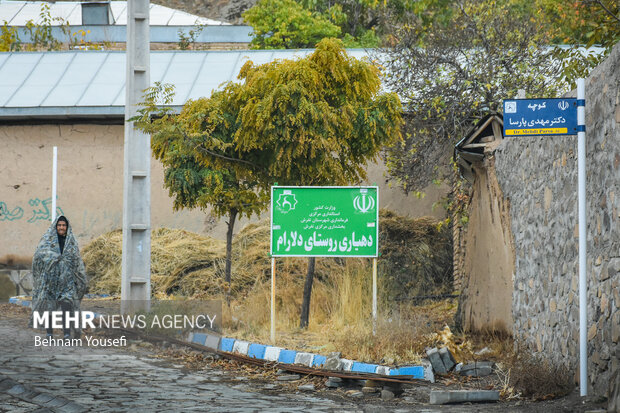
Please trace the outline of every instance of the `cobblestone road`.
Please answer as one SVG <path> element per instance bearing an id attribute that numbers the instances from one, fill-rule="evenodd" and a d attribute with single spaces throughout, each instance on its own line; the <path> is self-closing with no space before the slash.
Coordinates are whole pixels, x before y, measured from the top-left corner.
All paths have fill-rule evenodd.
<path id="1" fill-rule="evenodd" d="M 363 411 L 354 404 L 348 404 L 301 393 L 280 395 L 262 394 L 257 386 L 243 377 L 231 377 L 227 372 L 210 369 L 191 371 L 170 362 L 145 356 L 127 354 L 127 350 L 116 348 L 60 347 L 48 348 L 34 347 L 34 330 L 25 328 L 26 317 L 2 316 L 0 324 L 0 411 L 22 412 L 39 411 L 141 411 L 219 411 L 226 412 L 235 411 L 306 412 Z M 65 406 L 54 407 L 54 403 Z"/>
<path id="2" fill-rule="evenodd" d="M 428 393 L 431 388 L 445 388 L 442 384 L 420 384 L 406 388 L 403 396 L 391 402 L 384 402 L 375 395 L 358 399 L 334 396 L 334 393 L 318 392 L 305 393 L 292 391 L 281 384 L 251 379 L 234 371 L 221 370 L 208 363 L 201 369 L 189 369 L 169 359 L 154 358 L 149 351 L 136 352 L 132 350 L 135 346 L 114 348 L 70 347 L 34 347 L 36 331 L 27 328 L 28 310 L 0 303 L 0 412 L 52 412 L 75 413 L 84 411 L 99 412 L 149 411 L 156 412 L 198 411 L 215 412 L 408 412 L 412 411 L 425 413 L 446 412 L 526 412 L 546 413 L 558 411 L 582 412 L 593 411 L 603 406 L 601 400 L 578 398 L 578 391 L 565 398 L 541 402 L 517 401 L 486 404 L 446 406 L 433 406 L 428 404 Z"/>

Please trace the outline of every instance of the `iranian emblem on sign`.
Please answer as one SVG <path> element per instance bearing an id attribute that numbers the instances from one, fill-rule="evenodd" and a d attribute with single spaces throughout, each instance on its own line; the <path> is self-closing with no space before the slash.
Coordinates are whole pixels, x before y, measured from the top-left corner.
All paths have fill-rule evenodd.
<path id="1" fill-rule="evenodd" d="M 558 108 L 563 111 L 569 108 L 570 104 L 568 102 L 563 100 L 558 103 Z"/>
<path id="2" fill-rule="evenodd" d="M 375 203 L 375 199 L 371 196 L 366 193 L 363 193 L 355 197 L 354 202 L 354 208 L 362 213 L 366 213 L 374 209 Z"/>
<path id="3" fill-rule="evenodd" d="M 288 191 L 284 191 L 284 193 L 280 194 L 278 201 L 276 202 L 284 214 L 290 211 L 295 209 L 297 202 L 295 195 Z"/>

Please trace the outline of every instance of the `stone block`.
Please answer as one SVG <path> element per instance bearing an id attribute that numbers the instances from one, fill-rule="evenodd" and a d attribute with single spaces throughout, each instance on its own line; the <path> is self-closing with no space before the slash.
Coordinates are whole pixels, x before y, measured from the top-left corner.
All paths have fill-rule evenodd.
<path id="1" fill-rule="evenodd" d="M 20 384 L 16 384 L 6 392 L 14 396 L 19 395 L 26 392 L 26 388 L 22 385 Z"/>
<path id="2" fill-rule="evenodd" d="M 354 362 L 352 360 L 344 359 L 340 359 L 340 360 L 342 364 L 342 370 L 345 371 L 351 371 Z"/>
<path id="3" fill-rule="evenodd" d="M 363 386 L 366 387 L 382 387 L 380 382 L 377 381 L 372 379 L 367 379 L 366 381 L 365 379 Z"/>
<path id="4" fill-rule="evenodd" d="M 433 348 L 426 351 L 427 356 L 432 366 L 434 372 L 440 374 L 446 374 L 447 372 L 437 348 Z"/>
<path id="5" fill-rule="evenodd" d="M 40 393 L 40 394 L 34 397 L 32 401 L 35 403 L 40 404 L 46 403 L 55 397 L 50 394 L 44 393 Z"/>
<path id="6" fill-rule="evenodd" d="M 439 350 L 436 348 L 433 348 L 426 350 L 426 355 L 431 363 L 434 372 L 440 374 L 446 374 L 448 371 L 443 363 L 439 354 Z"/>
<path id="7" fill-rule="evenodd" d="M 274 362 L 278 361 L 279 356 L 282 349 L 280 347 L 268 346 L 265 351 L 264 359 L 268 361 L 274 361 Z"/>
<path id="8" fill-rule="evenodd" d="M 4 391 L 11 388 L 16 385 L 17 385 L 17 382 L 13 381 L 13 380 L 5 376 L 0 376 L 0 391 Z"/>
<path id="9" fill-rule="evenodd" d="M 438 352 L 445 367 L 447 371 L 450 371 L 456 364 L 456 362 L 453 356 L 447 347 L 442 347 Z"/>
<path id="10" fill-rule="evenodd" d="M 298 386 L 298 390 L 301 391 L 315 391 L 315 387 L 314 384 L 310 383 L 308 384 L 306 384 Z"/>
<path id="11" fill-rule="evenodd" d="M 493 362 L 475 362 L 477 363 L 472 363 L 462 366 L 460 371 L 460 375 L 467 376 L 477 377 L 481 377 L 490 375 L 493 371 Z"/>
<path id="12" fill-rule="evenodd" d="M 364 393 L 360 391 L 356 390 L 350 390 L 346 392 L 347 395 L 354 398 L 362 398 L 364 395 Z"/>
<path id="13" fill-rule="evenodd" d="M 610 377 L 608 391 L 608 403 L 607 407 L 609 412 L 620 413 L 620 369 L 615 369 L 617 370 L 613 371 Z"/>
<path id="14" fill-rule="evenodd" d="M 327 379 L 325 383 L 326 387 L 331 388 L 338 388 L 342 386 L 342 379 L 337 377 L 331 377 Z"/>
<path id="15" fill-rule="evenodd" d="M 426 359 L 422 359 L 420 364 L 423 369 L 423 375 L 422 379 L 426 380 L 432 383 L 435 383 L 435 378 L 431 363 Z"/>
<path id="16" fill-rule="evenodd" d="M 213 334 L 207 334 L 206 340 L 205 341 L 204 346 L 214 350 L 217 350 L 219 347 L 221 337 L 217 335 Z"/>
<path id="17" fill-rule="evenodd" d="M 310 353 L 306 353 L 300 352 L 301 353 L 297 353 L 295 357 L 294 364 L 299 364 L 303 365 L 307 367 L 311 367 L 313 362 L 314 354 Z"/>
<path id="18" fill-rule="evenodd" d="M 382 400 L 387 400 L 385 401 L 391 400 L 395 398 L 395 394 L 392 391 L 383 389 L 381 392 L 381 396 Z"/>
<path id="19" fill-rule="evenodd" d="M 340 360 L 341 354 L 340 352 L 333 352 L 328 355 L 323 365 L 323 368 L 329 370 L 333 370 L 337 371 L 342 370 L 342 364 Z"/>
<path id="20" fill-rule="evenodd" d="M 436 405 L 454 403 L 477 402 L 484 402 L 499 401 L 499 392 L 492 390 L 431 390 L 430 395 L 430 404 Z"/>
<path id="21" fill-rule="evenodd" d="M 236 340 L 233 346 L 233 352 L 238 354 L 247 355 L 250 343 L 246 341 Z"/>
<path id="22" fill-rule="evenodd" d="M 619 310 L 613 315 L 612 319 L 611 328 L 611 339 L 613 343 L 619 343 L 620 341 L 620 310 Z"/>
<path id="23" fill-rule="evenodd" d="M 376 393 L 380 392 L 381 389 L 377 387 L 363 387 L 362 390 L 363 393 L 368 394 Z"/>
<path id="24" fill-rule="evenodd" d="M 298 380 L 300 379 L 300 375 L 296 374 L 289 374 L 285 375 L 281 375 L 277 377 L 277 380 L 280 381 L 293 381 Z"/>

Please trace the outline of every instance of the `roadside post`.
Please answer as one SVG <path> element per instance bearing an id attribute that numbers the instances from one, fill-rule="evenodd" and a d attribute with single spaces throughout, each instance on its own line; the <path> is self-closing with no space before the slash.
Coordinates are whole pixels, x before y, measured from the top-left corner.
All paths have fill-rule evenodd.
<path id="1" fill-rule="evenodd" d="M 579 240 L 579 312 L 580 362 L 580 396 L 587 396 L 587 280 L 586 273 L 587 251 L 586 169 L 585 104 L 585 79 L 577 79 L 577 98 L 531 99 L 518 99 L 504 100 L 503 104 L 504 114 L 504 137 L 523 136 L 578 135 L 578 218 Z"/>
<path id="2" fill-rule="evenodd" d="M 51 221 L 52 223 L 56 220 L 56 215 L 57 181 L 57 146 L 53 146 L 53 154 L 52 177 L 52 190 Z"/>
<path id="3" fill-rule="evenodd" d="M 377 186 L 316 187 L 304 186 L 272 186 L 271 191 L 271 234 L 270 238 L 271 270 L 271 341 L 275 342 L 276 317 L 275 310 L 275 257 L 373 257 L 372 305 L 373 333 L 376 333 L 377 307 L 377 266 L 379 226 L 378 212 L 379 208 L 379 195 Z"/>

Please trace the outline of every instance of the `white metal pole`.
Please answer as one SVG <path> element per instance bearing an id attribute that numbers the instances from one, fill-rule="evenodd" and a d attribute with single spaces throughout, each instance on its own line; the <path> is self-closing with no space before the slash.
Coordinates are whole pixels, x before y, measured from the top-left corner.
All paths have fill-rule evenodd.
<path id="1" fill-rule="evenodd" d="M 51 202 L 52 200 L 51 211 L 51 222 L 53 223 L 56 218 L 56 208 L 57 186 L 57 148 L 55 145 L 53 148 L 53 153 L 52 188 L 52 195 Z"/>
<path id="2" fill-rule="evenodd" d="M 276 258 L 272 257 L 271 268 L 271 326 L 270 335 L 271 343 L 275 345 L 275 328 L 276 330 L 275 319 L 276 315 L 275 310 L 275 287 L 276 289 L 275 280 L 275 259 Z"/>
<path id="3" fill-rule="evenodd" d="M 586 188 L 586 147 L 585 124 L 585 79 L 578 79 L 577 84 L 577 98 L 578 102 L 577 113 L 578 135 L 578 208 L 579 248 L 579 304 L 580 314 L 579 318 L 580 338 L 580 392 L 581 396 L 587 396 L 587 383 L 588 379 L 587 370 L 587 282 L 586 275 L 587 253 Z"/>
<path id="4" fill-rule="evenodd" d="M 377 260 L 376 256 L 373 260 L 373 264 L 372 295 L 373 293 L 372 300 L 372 306 L 373 328 L 373 335 L 376 335 L 377 321 Z"/>

